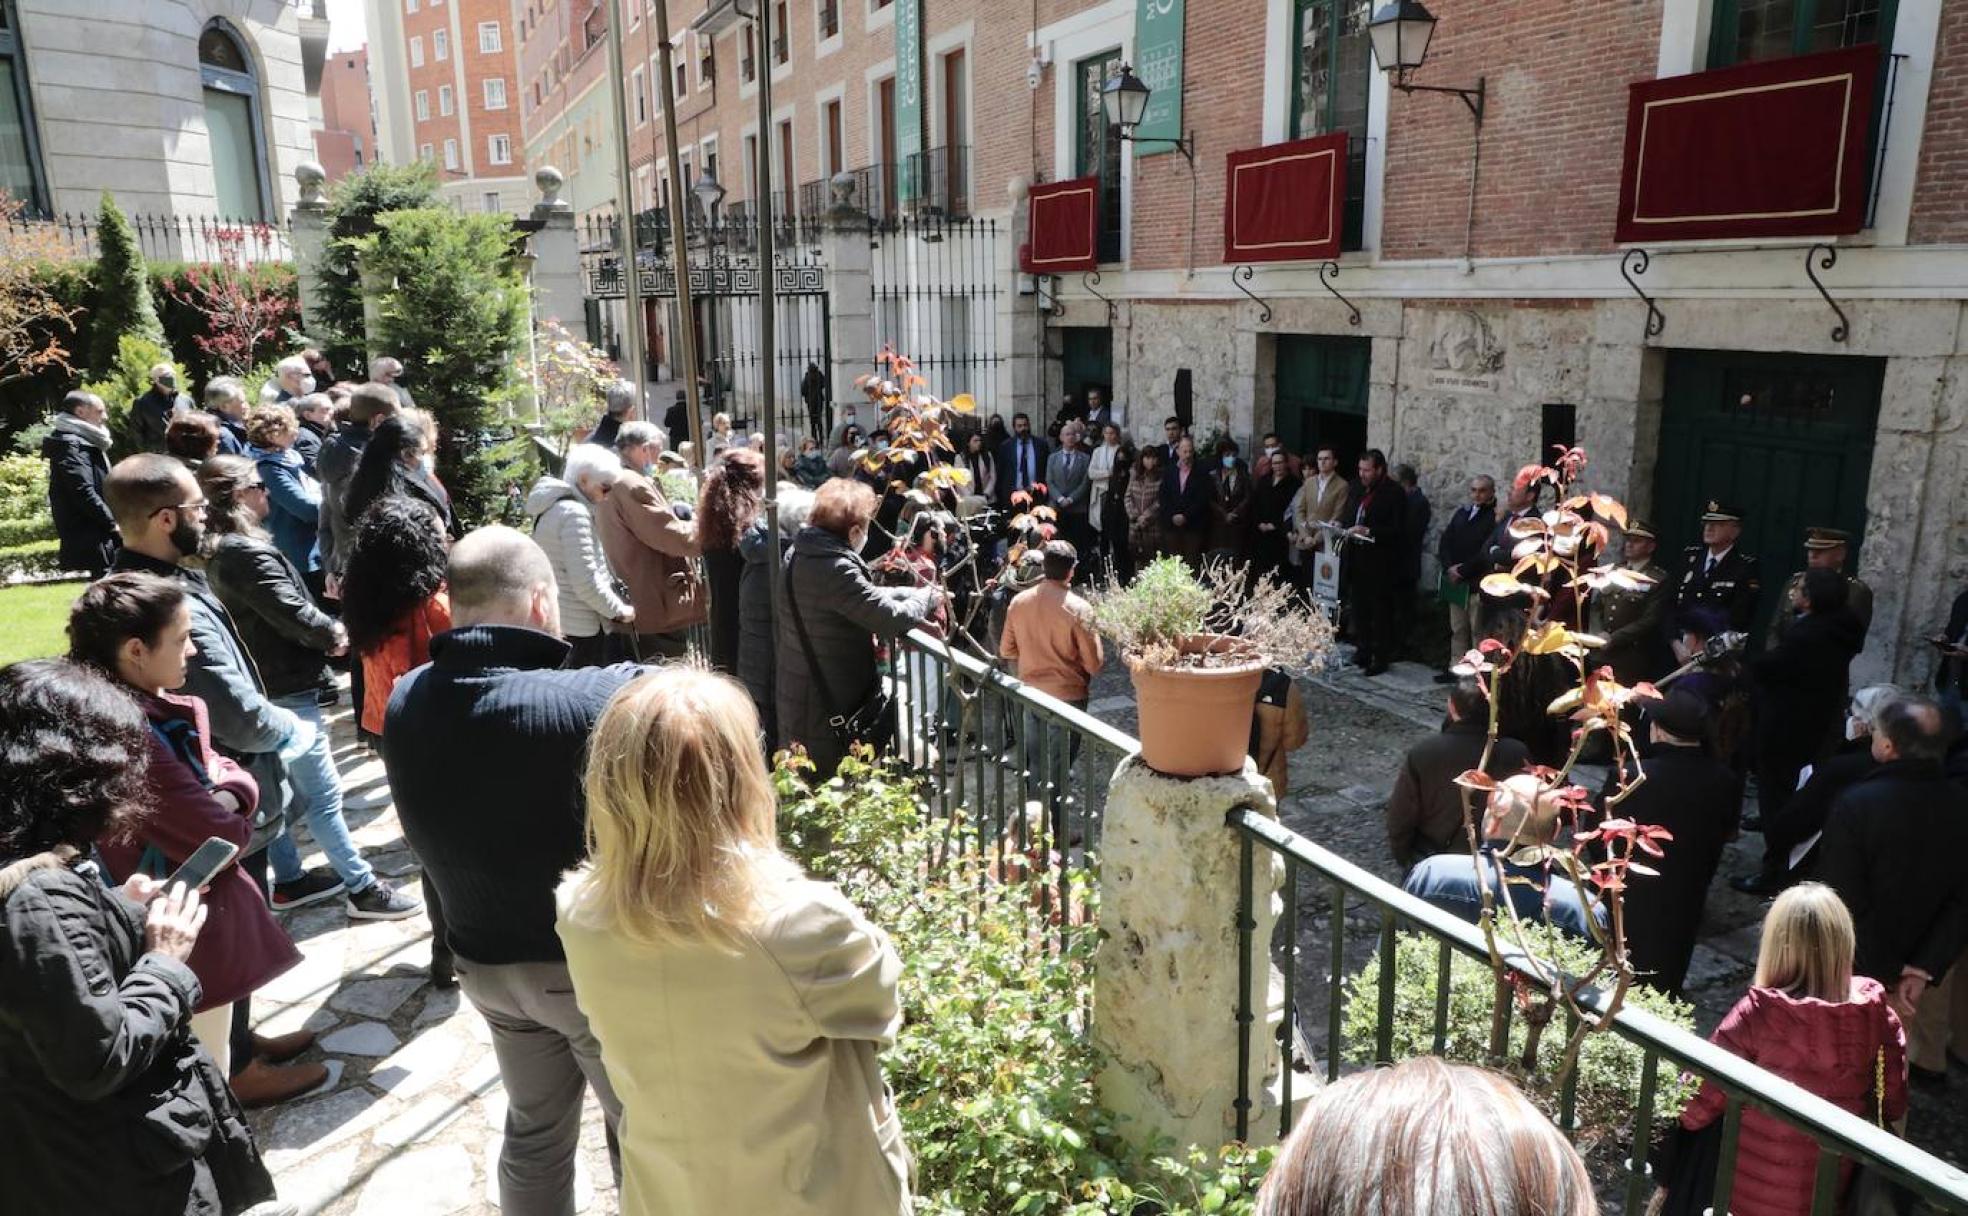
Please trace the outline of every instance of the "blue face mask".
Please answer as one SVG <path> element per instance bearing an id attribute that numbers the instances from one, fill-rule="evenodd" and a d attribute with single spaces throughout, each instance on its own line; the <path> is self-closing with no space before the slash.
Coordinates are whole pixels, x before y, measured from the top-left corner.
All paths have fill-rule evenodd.
<path id="1" fill-rule="evenodd" d="M 1223 466 L 1227 469 L 1236 467 L 1236 458 L 1232 455 L 1225 455 L 1221 458 Z"/>

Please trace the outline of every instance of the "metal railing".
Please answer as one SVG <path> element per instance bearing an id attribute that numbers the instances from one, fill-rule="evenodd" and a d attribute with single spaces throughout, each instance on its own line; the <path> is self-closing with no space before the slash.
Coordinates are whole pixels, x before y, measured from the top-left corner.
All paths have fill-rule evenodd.
<path id="1" fill-rule="evenodd" d="M 917 214 L 962 217 L 969 214 L 969 147 L 960 145 L 930 148 L 914 154 L 908 159 L 905 191 L 909 196 L 904 204 Z"/>
<path id="2" fill-rule="evenodd" d="M 127 216 L 145 260 L 159 262 L 292 262 L 293 254 L 289 232 L 280 225 L 257 221 L 206 216 L 139 214 Z M 98 217 L 88 213 L 64 213 L 40 217 L 24 215 L 7 220 L 6 231 L 11 235 L 26 234 L 39 229 L 53 232 L 75 258 L 90 260 L 100 256 Z"/>
<path id="3" fill-rule="evenodd" d="M 1258 811 L 1231 810 L 1226 824 L 1241 837 L 1241 871 L 1238 921 L 1240 955 L 1237 1135 L 1244 1140 L 1250 1129 L 1249 1060 L 1257 1017 L 1251 1006 L 1249 978 L 1258 964 L 1254 902 L 1256 852 L 1261 848 L 1283 859 L 1285 869 L 1280 934 L 1286 1045 L 1296 1044 L 1299 888 L 1302 871 L 1329 883 L 1332 931 L 1325 1051 L 1327 1082 L 1339 1077 L 1346 973 L 1347 905 L 1358 900 L 1380 912 L 1374 1062 L 1392 1063 L 1395 1013 L 1397 930 L 1416 929 L 1436 942 L 1437 959 L 1433 1049 L 1440 1053 L 1448 1035 L 1449 978 L 1454 952 L 1490 961 L 1483 931 L 1305 839 Z M 1630 1005 L 1617 1012 L 1609 1031 L 1641 1049 L 1643 1064 L 1624 1179 L 1625 1211 L 1637 1214 L 1654 1184 L 1647 1163 L 1662 1063 L 1713 1083 L 1725 1094 L 1721 1153 L 1710 1210 L 1727 1212 L 1743 1110 L 1751 1106 L 1812 1138 L 1821 1149 L 1814 1182 L 1813 1216 L 1829 1216 L 1840 1207 L 1841 1160 L 1879 1171 L 1947 1213 L 1968 1213 L 1968 1174 L 1867 1121 L 1673 1024 Z M 1289 1059 L 1283 1069 L 1278 1135 L 1291 1131 L 1293 1068 Z M 1574 1128 L 1576 1084 L 1569 1081 L 1559 1093 L 1560 1128 Z M 1506 962 L 1535 983 L 1536 973 L 1521 951 L 1505 950 Z M 1604 1011 L 1604 996 L 1594 992 L 1584 1002 L 1589 1009 Z"/>

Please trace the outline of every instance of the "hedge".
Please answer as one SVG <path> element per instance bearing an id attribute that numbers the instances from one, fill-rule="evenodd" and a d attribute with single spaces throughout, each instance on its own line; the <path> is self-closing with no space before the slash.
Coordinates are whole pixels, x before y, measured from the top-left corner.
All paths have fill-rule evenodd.
<path id="1" fill-rule="evenodd" d="M 63 572 L 59 556 L 59 540 L 47 539 L 24 544 L 0 547 L 0 582 L 9 582 L 55 575 Z"/>
<path id="2" fill-rule="evenodd" d="M 44 515 L 38 518 L 0 519 L 0 549 L 9 549 L 37 542 L 55 539 L 55 533 L 51 517 Z"/>

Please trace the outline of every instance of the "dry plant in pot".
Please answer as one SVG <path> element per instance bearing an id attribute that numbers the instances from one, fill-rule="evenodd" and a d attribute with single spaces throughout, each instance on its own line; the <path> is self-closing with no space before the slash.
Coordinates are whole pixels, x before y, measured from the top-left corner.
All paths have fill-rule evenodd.
<path id="1" fill-rule="evenodd" d="M 1162 557 L 1150 563 L 1124 585 L 1113 576 L 1089 593 L 1095 628 L 1114 642 L 1128 665 L 1137 694 L 1143 763 L 1167 776 L 1192 777 L 1240 771 L 1246 758 L 1255 696 L 1265 671 L 1276 667 L 1298 675 L 1323 666 L 1333 642 L 1326 616 L 1301 605 L 1292 590 L 1272 577 L 1253 578 L 1245 565 L 1224 561 L 1206 563 L 1198 574 L 1177 557 Z"/>

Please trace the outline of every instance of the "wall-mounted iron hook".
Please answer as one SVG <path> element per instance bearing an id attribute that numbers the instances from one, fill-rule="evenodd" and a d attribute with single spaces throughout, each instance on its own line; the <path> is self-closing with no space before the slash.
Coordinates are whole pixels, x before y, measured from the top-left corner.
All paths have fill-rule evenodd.
<path id="1" fill-rule="evenodd" d="M 1273 311 L 1266 301 L 1258 297 L 1242 284 L 1251 281 L 1254 276 L 1254 268 L 1247 264 L 1233 268 L 1232 281 L 1234 287 L 1255 302 L 1259 304 L 1262 310 L 1259 319 L 1260 323 L 1269 323 L 1273 317 Z"/>
<path id="2" fill-rule="evenodd" d="M 1644 248 L 1629 249 L 1623 256 L 1620 268 L 1622 276 L 1636 295 L 1647 305 L 1648 313 L 1644 335 L 1649 338 L 1658 337 L 1664 329 L 1666 318 L 1653 299 L 1644 292 L 1636 281 L 1636 276 L 1646 273 L 1652 258 Z"/>
<path id="3" fill-rule="evenodd" d="M 1349 323 L 1357 328 L 1362 322 L 1362 314 L 1356 305 L 1336 290 L 1332 285 L 1331 280 L 1337 277 L 1340 269 L 1336 261 L 1328 260 L 1319 267 L 1319 278 L 1322 286 L 1333 296 L 1348 308 Z"/>
<path id="4" fill-rule="evenodd" d="M 1838 317 L 1839 323 L 1833 328 L 1831 336 L 1834 342 L 1845 343 L 1849 335 L 1849 320 L 1845 312 L 1829 294 L 1815 272 L 1812 263 L 1817 261 L 1819 269 L 1830 270 L 1835 266 L 1837 258 L 1835 247 L 1821 243 L 1812 246 L 1808 252 L 1805 263 L 1805 270 L 1812 284 Z"/>
<path id="5" fill-rule="evenodd" d="M 1100 300 L 1106 305 L 1109 329 L 1114 325 L 1117 313 L 1116 305 L 1111 299 L 1098 292 L 1095 288 L 1101 281 L 1101 274 L 1096 270 L 1082 273 L 1082 286 L 1091 295 Z"/>

